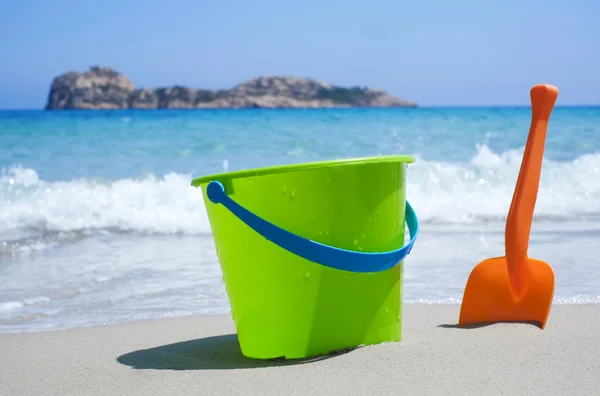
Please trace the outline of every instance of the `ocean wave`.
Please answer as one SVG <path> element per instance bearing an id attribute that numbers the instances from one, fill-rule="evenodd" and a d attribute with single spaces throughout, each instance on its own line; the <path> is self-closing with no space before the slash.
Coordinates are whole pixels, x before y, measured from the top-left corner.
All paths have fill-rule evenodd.
<path id="1" fill-rule="evenodd" d="M 142 179 L 123 179 L 115 181 L 77 180 L 54 182 L 48 182 L 38 179 L 35 170 L 16 167 L 10 169 L 0 177 L 0 204 L 4 207 L 0 214 L 0 234 L 24 232 L 27 236 L 32 230 L 40 233 L 90 230 L 99 229 L 124 232 L 135 231 L 154 234 L 200 234 L 209 232 L 209 224 L 203 208 L 203 200 L 198 190 L 190 186 L 191 176 L 171 173 L 159 178 L 151 175 Z"/>
<path id="2" fill-rule="evenodd" d="M 421 221 L 442 224 L 470 224 L 489 221 L 504 221 L 510 206 L 523 154 L 523 149 L 496 154 L 485 145 L 478 145 L 476 155 L 466 163 L 448 163 L 418 160 L 408 168 L 407 197 L 416 210 Z M 567 162 L 544 160 L 535 210 L 535 221 L 545 220 L 554 221 L 581 219 L 588 219 L 600 216 L 600 154 L 587 154 Z"/>
<path id="3" fill-rule="evenodd" d="M 189 183 L 194 175 L 173 173 L 158 177 L 151 175 L 143 178 L 108 181 L 85 179 L 52 182 L 41 180 L 35 170 L 16 166 L 3 171 L 0 177 L 0 240 L 24 240 L 42 235 L 51 235 L 56 240 L 66 233 L 71 235 L 100 230 L 111 232 L 133 232 L 145 234 L 188 235 L 210 235 L 210 229 L 201 193 Z M 407 197 L 415 209 L 422 223 L 455 224 L 469 224 L 505 220 L 511 200 L 522 156 L 522 149 L 496 154 L 485 145 L 480 145 L 474 157 L 463 163 L 428 161 L 416 155 L 417 161 L 409 166 L 407 181 Z M 536 220 L 560 221 L 600 216 L 600 154 L 588 154 L 569 162 L 544 161 L 535 215 Z"/>

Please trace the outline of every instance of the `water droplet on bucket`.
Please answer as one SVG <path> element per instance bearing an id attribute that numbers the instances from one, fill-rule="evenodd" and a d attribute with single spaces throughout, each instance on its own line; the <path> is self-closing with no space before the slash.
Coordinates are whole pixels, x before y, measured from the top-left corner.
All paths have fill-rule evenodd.
<path id="1" fill-rule="evenodd" d="M 282 192 L 282 193 L 284 196 L 287 192 L 287 186 L 284 186 Z"/>
<path id="2" fill-rule="evenodd" d="M 296 189 L 294 188 L 293 187 L 291 191 L 291 195 L 292 199 L 294 197 L 296 193 Z"/>
<path id="3" fill-rule="evenodd" d="M 307 280 L 310 276 L 310 272 L 306 272 L 305 277 Z"/>
<path id="4" fill-rule="evenodd" d="M 358 245 L 358 239 L 354 239 L 353 243 L 354 243 L 355 246 Z"/>

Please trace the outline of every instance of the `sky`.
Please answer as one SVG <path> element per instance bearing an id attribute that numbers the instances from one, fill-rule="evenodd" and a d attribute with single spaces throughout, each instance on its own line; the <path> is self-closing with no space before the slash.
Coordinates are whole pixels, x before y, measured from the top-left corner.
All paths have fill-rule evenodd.
<path id="1" fill-rule="evenodd" d="M 530 86 L 541 83 L 555 84 L 560 92 L 556 105 L 599 105 L 600 98 L 600 0 L 507 0 L 503 1 L 449 0 L 340 0 L 268 1 L 262 0 L 139 0 L 74 1 L 70 0 L 0 0 L 0 109 L 44 108 L 53 78 L 67 71 L 85 71 L 91 65 L 110 66 L 129 77 L 136 87 L 157 87 L 177 84 L 198 88 L 228 88 L 261 74 L 309 77 L 344 86 L 368 86 L 385 90 L 397 97 L 417 102 L 421 106 L 528 105 Z"/>

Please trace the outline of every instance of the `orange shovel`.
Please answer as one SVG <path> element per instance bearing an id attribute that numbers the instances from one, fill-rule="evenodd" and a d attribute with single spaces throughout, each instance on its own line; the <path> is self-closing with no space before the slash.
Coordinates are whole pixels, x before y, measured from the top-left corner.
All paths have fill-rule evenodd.
<path id="1" fill-rule="evenodd" d="M 532 111 L 532 121 L 516 186 L 507 219 L 505 234 L 505 256 L 489 258 L 481 262 L 472 270 L 466 285 L 462 302 L 458 326 L 498 322 L 538 322 L 542 330 L 545 326 L 553 301 L 555 282 L 553 269 L 546 262 L 528 257 L 527 252 L 532 221 L 539 183 L 548 122 L 559 91 L 554 85 L 535 85 L 530 92 Z"/>

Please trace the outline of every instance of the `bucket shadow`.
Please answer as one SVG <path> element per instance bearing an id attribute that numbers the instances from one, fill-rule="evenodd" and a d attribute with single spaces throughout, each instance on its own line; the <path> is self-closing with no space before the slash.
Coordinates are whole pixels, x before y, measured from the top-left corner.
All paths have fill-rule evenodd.
<path id="1" fill-rule="evenodd" d="M 536 327 L 541 328 L 541 323 L 537 321 L 496 321 L 494 322 L 478 323 L 462 326 L 455 324 L 441 324 L 436 327 L 442 328 L 453 329 L 460 329 L 464 330 L 481 328 L 491 326 L 498 324 L 525 324 L 532 325 Z"/>
<path id="2" fill-rule="evenodd" d="M 222 370 L 258 368 L 304 364 L 327 359 L 350 352 L 352 349 L 334 352 L 326 355 L 311 358 L 287 360 L 283 358 L 265 360 L 251 359 L 242 355 L 236 334 L 228 334 L 186 341 L 133 351 L 119 356 L 116 360 L 120 363 L 135 369 L 173 370 Z"/>

